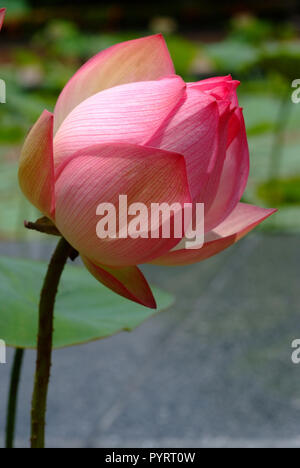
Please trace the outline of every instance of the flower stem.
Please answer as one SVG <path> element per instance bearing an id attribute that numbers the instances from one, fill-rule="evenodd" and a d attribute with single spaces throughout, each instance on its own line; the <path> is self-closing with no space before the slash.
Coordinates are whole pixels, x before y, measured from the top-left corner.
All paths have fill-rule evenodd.
<path id="1" fill-rule="evenodd" d="M 21 371 L 24 354 L 24 349 L 16 349 L 15 351 L 10 383 L 9 395 L 7 411 L 6 432 L 6 448 L 14 448 L 15 423 L 16 419 L 17 400 L 20 380 Z"/>
<path id="2" fill-rule="evenodd" d="M 50 262 L 41 293 L 39 309 L 39 321 L 36 368 L 35 380 L 32 403 L 31 424 L 31 448 L 44 448 L 45 444 L 45 423 L 48 387 L 50 376 L 53 334 L 54 308 L 59 282 L 66 263 L 73 249 L 65 239 L 61 238 Z"/>

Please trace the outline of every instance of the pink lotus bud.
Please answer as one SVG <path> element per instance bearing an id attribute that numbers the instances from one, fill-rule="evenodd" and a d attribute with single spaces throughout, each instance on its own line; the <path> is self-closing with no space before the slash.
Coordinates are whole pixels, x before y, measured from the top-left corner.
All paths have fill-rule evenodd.
<path id="1" fill-rule="evenodd" d="M 101 282 L 118 294 L 149 307 L 155 307 L 155 301 L 149 286 L 137 265 L 148 262 L 166 265 L 182 265 L 197 262 L 216 254 L 233 244 L 275 211 L 239 203 L 247 182 L 249 170 L 249 155 L 244 121 L 235 90 L 239 83 L 226 76 L 186 84 L 175 72 L 165 41 L 160 34 L 115 45 L 92 58 L 69 81 L 59 97 L 53 115 L 45 110 L 26 139 L 21 156 L 19 174 L 20 185 L 27 198 L 56 224 L 59 231 L 81 255 L 88 270 Z M 172 231 L 168 237 L 152 237 L 147 231 L 140 237 L 121 236 L 99 239 L 96 232 L 99 219 L 96 214 L 99 203 L 107 203 L 117 207 L 117 215 L 121 218 L 118 196 L 126 194 L 129 204 L 141 203 L 148 208 L 154 203 L 171 205 L 177 203 L 181 210 L 187 203 L 203 203 L 205 210 L 205 241 L 202 248 L 185 249 L 184 232 L 180 238 Z"/>

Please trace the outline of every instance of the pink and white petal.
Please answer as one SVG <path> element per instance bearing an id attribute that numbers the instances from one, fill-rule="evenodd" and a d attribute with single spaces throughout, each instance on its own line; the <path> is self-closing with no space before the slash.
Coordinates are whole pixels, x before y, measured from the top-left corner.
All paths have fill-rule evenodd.
<path id="1" fill-rule="evenodd" d="M 150 138 L 144 142 L 147 145 L 172 151 L 178 152 L 184 155 L 186 162 L 189 183 L 192 199 L 196 200 L 206 184 L 209 176 L 209 168 L 212 167 L 212 161 L 216 155 L 218 147 L 218 141 L 216 137 L 218 133 L 219 115 L 218 106 L 215 99 L 201 92 L 195 88 L 187 88 L 185 95 L 169 117 Z"/>
<path id="2" fill-rule="evenodd" d="M 99 53 L 82 66 L 66 85 L 59 97 L 54 111 L 55 119 L 55 132 L 69 113 L 79 104 L 89 97 L 103 90 L 119 85 L 134 82 L 155 80 L 168 75 L 175 73 L 174 67 L 164 39 L 159 33 L 158 35 L 151 36 L 125 42 L 115 45 Z"/>
<path id="3" fill-rule="evenodd" d="M 19 184 L 24 194 L 32 204 L 36 206 L 42 213 L 51 218 L 54 216 L 55 208 L 54 179 L 53 146 L 53 115 L 45 110 L 33 127 L 27 137 L 23 146 L 19 163 Z"/>
<path id="4" fill-rule="evenodd" d="M 0 11 L 0 31 L 1 31 L 3 24 L 6 11 L 6 9 L 5 8 L 1 8 Z"/>
<path id="5" fill-rule="evenodd" d="M 178 154 L 165 151 L 158 149 L 123 143 L 114 143 L 94 146 L 81 151 L 67 162 L 59 172 L 56 182 L 56 226 L 73 247 L 96 264 L 115 266 L 127 266 L 141 264 L 163 254 L 171 249 L 181 240 L 171 233 L 170 238 L 152 238 L 150 231 L 151 227 L 149 215 L 152 203 L 180 203 L 180 209 L 184 204 L 191 202 L 187 179 L 184 157 Z M 101 239 L 97 236 L 96 229 L 101 218 L 95 214 L 100 203 L 112 203 L 117 211 L 117 220 L 120 216 L 119 203 L 119 195 L 126 195 L 128 207 L 133 203 L 144 203 L 148 210 L 146 214 L 149 222 L 143 230 L 147 238 L 119 238 L 119 232 L 126 224 L 126 214 L 121 210 L 122 219 L 116 230 L 117 238 L 106 237 Z M 171 224 L 174 217 L 172 213 Z"/>
<path id="6" fill-rule="evenodd" d="M 205 219 L 205 230 L 209 231 L 213 229 L 228 217 L 241 199 L 247 183 L 249 172 L 249 152 L 244 121 L 242 111 L 239 107 L 233 115 L 229 125 L 228 137 L 231 141 L 226 153 L 226 157 L 224 163 L 221 176 L 217 186 L 218 188 L 214 200 L 206 212 Z M 235 127 L 237 117 L 239 121 L 239 130 L 235 138 L 232 141 L 232 134 L 237 131 Z"/>
<path id="7" fill-rule="evenodd" d="M 54 154 L 56 166 L 66 158 L 71 156 L 80 149 L 97 144 L 114 141 L 141 144 L 151 136 L 168 116 L 184 94 L 186 85 L 180 77 L 174 75 L 169 77 L 154 81 L 131 83 L 109 89 L 92 96 L 80 104 L 70 113 L 61 126 L 55 137 L 54 144 Z"/>
<path id="8" fill-rule="evenodd" d="M 251 205 L 239 203 L 229 217 L 214 230 L 209 233 L 205 236 L 205 242 L 202 248 L 198 249 L 182 249 L 179 245 L 173 250 L 151 262 L 157 265 L 174 266 L 185 265 L 196 263 L 206 259 L 219 253 L 238 241 L 268 217 L 278 210 L 274 209 L 266 209 Z M 182 240 L 181 245 L 185 242 Z"/>
<path id="9" fill-rule="evenodd" d="M 96 265 L 87 258 L 82 255 L 82 259 L 87 269 L 97 280 L 116 293 L 123 297 L 149 308 L 156 309 L 157 305 L 150 287 L 143 274 L 137 266 L 131 266 L 119 268 L 113 268 L 101 265 Z"/>

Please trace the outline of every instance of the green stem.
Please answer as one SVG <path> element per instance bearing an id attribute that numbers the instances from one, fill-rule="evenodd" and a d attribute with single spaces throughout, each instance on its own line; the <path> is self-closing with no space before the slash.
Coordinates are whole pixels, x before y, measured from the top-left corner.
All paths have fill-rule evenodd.
<path id="1" fill-rule="evenodd" d="M 44 448 L 45 444 L 45 423 L 48 387 L 50 375 L 53 335 L 54 307 L 60 279 L 66 263 L 73 249 L 63 237 L 59 242 L 50 262 L 41 293 L 39 309 L 39 323 L 36 367 L 35 380 L 32 403 L 31 424 L 31 448 Z"/>
<path id="2" fill-rule="evenodd" d="M 24 354 L 24 349 L 16 349 L 15 351 L 10 383 L 9 395 L 7 411 L 6 432 L 6 448 L 13 448 L 14 446 L 15 425 L 16 419 L 17 402 L 21 371 Z"/>

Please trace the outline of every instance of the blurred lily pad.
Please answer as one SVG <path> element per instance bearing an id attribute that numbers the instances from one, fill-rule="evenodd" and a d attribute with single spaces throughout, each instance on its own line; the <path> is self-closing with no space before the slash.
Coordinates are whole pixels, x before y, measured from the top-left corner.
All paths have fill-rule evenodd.
<path id="1" fill-rule="evenodd" d="M 16 150 L 11 152 L 11 156 L 8 150 L 4 147 L 2 147 L 0 153 L 0 163 L 1 167 L 0 178 L 0 239 L 8 239 L 23 238 L 27 235 L 27 231 L 24 227 L 24 220 L 35 219 L 38 214 L 37 209 L 27 201 L 21 192 L 18 185 L 17 168 L 17 162 L 13 159 L 19 154 L 20 150 L 16 148 Z M 11 161 L 8 160 L 11 157 Z"/>
<path id="2" fill-rule="evenodd" d="M 185 77 L 190 73 L 193 62 L 196 58 L 199 48 L 195 43 L 189 40 L 178 35 L 170 35 L 166 37 L 166 41 L 175 67 L 176 73 Z"/>
<path id="3" fill-rule="evenodd" d="M 260 59 L 260 65 L 262 69 L 268 72 L 274 71 L 291 80 L 299 76 L 300 72 L 300 41 L 288 41 L 286 42 L 273 42 L 265 44 Z"/>
<path id="4" fill-rule="evenodd" d="M 259 53 L 257 48 L 249 44 L 241 42 L 232 39 L 228 39 L 221 42 L 210 44 L 205 46 L 206 53 L 211 60 L 215 63 L 216 69 L 220 72 L 225 74 L 230 73 L 238 73 L 245 72 L 257 63 L 259 57 Z"/>
<path id="5" fill-rule="evenodd" d="M 122 298 L 100 284 L 83 267 L 67 266 L 62 278 L 56 304 L 55 317 L 54 347 L 58 348 L 76 345 L 103 338 L 108 337 L 121 331 L 131 331 L 157 312 L 152 309 L 149 309 Z M 10 346 L 24 348 L 35 348 L 37 331 L 39 294 L 47 267 L 46 263 L 6 257 L 0 257 L 0 298 L 1 302 L 0 317 L 1 338 Z M 153 288 L 159 311 L 172 305 L 173 299 L 171 295 L 156 288 Z"/>
<path id="6" fill-rule="evenodd" d="M 271 180 L 262 184 L 258 186 L 258 196 L 267 202 L 277 206 L 288 205 L 300 205 L 300 177 L 294 177 L 292 178 Z"/>
<path id="7" fill-rule="evenodd" d="M 80 58 L 85 60 L 104 49 L 118 42 L 118 38 L 117 35 L 82 33 L 76 24 L 70 21 L 60 19 L 56 19 L 49 22 L 44 29 L 35 34 L 32 42 L 34 46 L 42 46 L 53 56 L 68 59 L 73 59 Z"/>
<path id="8" fill-rule="evenodd" d="M 6 20 L 12 20 L 14 21 L 21 18 L 24 18 L 26 14 L 29 14 L 30 8 L 27 1 L 25 0 L 10 0 L 9 3 L 6 16 Z"/>
<path id="9" fill-rule="evenodd" d="M 246 94 L 239 94 L 239 100 L 240 104 L 243 108 L 248 136 L 254 136 L 272 132 L 276 129 L 276 125 L 281 109 L 281 95 L 277 96 L 271 95 L 262 95 L 261 93 L 253 94 L 248 93 Z M 290 96 L 286 96 L 286 103 L 287 108 L 286 111 L 288 116 L 286 125 L 287 131 L 291 131 L 298 135 L 300 115 L 300 107 L 292 103 Z M 295 139 L 292 137 L 291 142 Z M 291 88 L 291 92 L 294 90 Z"/>

